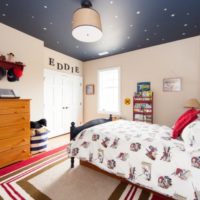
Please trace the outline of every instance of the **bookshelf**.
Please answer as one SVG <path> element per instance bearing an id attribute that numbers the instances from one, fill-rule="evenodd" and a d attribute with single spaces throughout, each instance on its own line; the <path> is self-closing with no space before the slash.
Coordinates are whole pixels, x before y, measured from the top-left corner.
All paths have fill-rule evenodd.
<path id="1" fill-rule="evenodd" d="M 144 122 L 153 123 L 153 92 L 151 91 L 143 91 L 145 92 L 136 93 L 134 97 L 133 98 L 133 120 L 136 121 L 140 121 Z"/>

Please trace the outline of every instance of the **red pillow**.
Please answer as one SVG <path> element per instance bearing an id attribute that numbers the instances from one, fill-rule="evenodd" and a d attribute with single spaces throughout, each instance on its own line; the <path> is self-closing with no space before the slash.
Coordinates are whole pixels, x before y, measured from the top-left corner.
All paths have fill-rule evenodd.
<path id="1" fill-rule="evenodd" d="M 190 123 L 197 119 L 198 116 L 196 115 L 200 112 L 199 111 L 194 109 L 191 109 L 187 111 L 181 115 L 175 123 L 172 134 L 172 137 L 175 139 L 181 135 L 183 129 Z"/>

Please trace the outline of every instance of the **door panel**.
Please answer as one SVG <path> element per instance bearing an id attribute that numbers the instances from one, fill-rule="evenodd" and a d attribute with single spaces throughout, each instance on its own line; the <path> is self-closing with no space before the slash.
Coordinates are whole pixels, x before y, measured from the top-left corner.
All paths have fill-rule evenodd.
<path id="1" fill-rule="evenodd" d="M 63 76 L 63 80 L 62 87 L 63 85 L 62 92 L 63 90 L 62 100 L 63 112 L 62 116 L 63 118 L 63 122 L 62 120 L 64 132 L 69 132 L 70 130 L 70 125 L 73 119 L 72 120 L 73 110 L 73 77 L 71 76 Z"/>
<path id="2" fill-rule="evenodd" d="M 53 135 L 56 136 L 62 134 L 63 134 L 62 119 L 63 119 L 62 114 L 63 110 L 62 109 L 62 79 L 62 75 L 58 74 L 54 74 L 54 131 Z"/>
<path id="3" fill-rule="evenodd" d="M 47 120 L 47 125 L 50 132 L 49 137 L 54 137 L 66 133 L 70 131 L 71 122 L 74 121 L 79 126 L 82 121 L 82 77 L 75 76 L 57 72 L 49 70 L 45 70 L 44 77 L 45 75 L 44 88 L 44 99 L 45 109 L 44 116 Z"/>

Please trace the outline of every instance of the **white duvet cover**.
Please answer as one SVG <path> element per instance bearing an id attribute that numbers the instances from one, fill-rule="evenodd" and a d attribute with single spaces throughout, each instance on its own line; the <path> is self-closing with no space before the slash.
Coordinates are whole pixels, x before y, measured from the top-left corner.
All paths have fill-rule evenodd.
<path id="1" fill-rule="evenodd" d="M 200 200 L 200 151 L 188 152 L 185 149 L 183 141 L 175 140 L 170 137 L 172 131 L 169 127 L 132 121 L 119 120 L 95 126 L 84 130 L 76 137 L 75 141 L 71 141 L 70 152 L 70 156 L 73 156 L 83 160 L 86 160 L 106 171 L 125 178 L 132 182 L 163 194 L 168 195 L 175 199 Z"/>

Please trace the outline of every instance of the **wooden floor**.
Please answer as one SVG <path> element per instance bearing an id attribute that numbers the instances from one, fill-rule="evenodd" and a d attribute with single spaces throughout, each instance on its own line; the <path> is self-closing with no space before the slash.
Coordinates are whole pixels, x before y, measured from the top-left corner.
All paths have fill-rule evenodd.
<path id="1" fill-rule="evenodd" d="M 70 134 L 65 134 L 63 135 L 52 138 L 51 137 L 48 141 L 48 146 L 47 150 L 55 149 L 56 148 L 64 145 L 69 143 L 70 141 Z"/>

